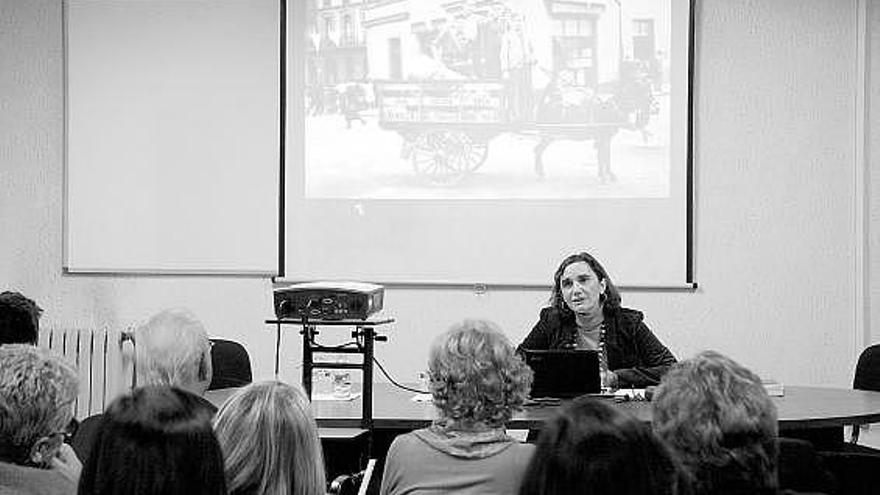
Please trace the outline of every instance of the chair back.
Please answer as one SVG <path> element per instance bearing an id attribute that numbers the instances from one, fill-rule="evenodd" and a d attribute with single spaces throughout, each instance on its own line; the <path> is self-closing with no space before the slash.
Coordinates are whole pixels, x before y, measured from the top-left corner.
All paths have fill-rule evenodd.
<path id="1" fill-rule="evenodd" d="M 866 348 L 861 354 L 858 360 L 854 377 L 853 388 L 859 390 L 880 391 L 880 344 L 875 344 Z"/>
<path id="2" fill-rule="evenodd" d="M 797 438 L 779 437 L 778 478 L 780 490 L 787 490 L 799 493 L 839 493 L 837 488 L 838 482 L 811 442 Z"/>
<path id="3" fill-rule="evenodd" d="M 211 357 L 213 372 L 209 390 L 243 386 L 252 383 L 252 371 L 249 356 L 246 350 L 240 343 L 228 340 L 218 339 L 211 339 L 212 344 Z"/>
<path id="4" fill-rule="evenodd" d="M 880 484 L 880 455 L 876 455 L 865 453 L 839 452 L 823 452 L 822 454 L 825 464 L 834 475 L 838 482 L 837 493 L 847 495 L 873 495 L 877 493 L 877 488 Z"/>

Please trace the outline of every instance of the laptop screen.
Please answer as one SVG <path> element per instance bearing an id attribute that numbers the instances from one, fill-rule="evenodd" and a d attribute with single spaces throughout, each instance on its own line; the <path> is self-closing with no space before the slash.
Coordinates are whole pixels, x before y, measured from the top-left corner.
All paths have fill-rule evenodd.
<path id="1" fill-rule="evenodd" d="M 601 390 L 598 351 L 592 350 L 564 349 L 535 350 L 529 349 L 521 349 L 526 362 L 534 372 L 534 380 L 530 395 L 533 398 L 551 397 L 556 398 L 570 398 L 585 394 L 598 394 Z"/>

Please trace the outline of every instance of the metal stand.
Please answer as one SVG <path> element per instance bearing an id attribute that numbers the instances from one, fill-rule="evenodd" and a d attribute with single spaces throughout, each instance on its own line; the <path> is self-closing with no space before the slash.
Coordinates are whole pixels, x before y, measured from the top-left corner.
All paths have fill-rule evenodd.
<path id="1" fill-rule="evenodd" d="M 376 334 L 374 327 L 393 323 L 393 317 L 371 320 L 330 320 L 286 319 L 266 320 L 266 324 L 276 324 L 276 353 L 275 372 L 277 377 L 279 370 L 279 356 L 281 332 L 281 325 L 301 325 L 300 333 L 303 340 L 303 362 L 302 381 L 305 391 L 311 400 L 312 394 L 312 375 L 314 369 L 350 369 L 361 370 L 363 375 L 361 427 L 372 431 L 373 367 L 374 345 L 375 341 L 386 341 L 387 337 Z M 315 343 L 315 336 L 319 334 L 317 326 L 353 326 L 352 337 L 356 340 L 357 348 L 350 348 L 334 346 L 323 346 Z M 331 354 L 362 354 L 362 363 L 314 362 L 314 353 Z"/>

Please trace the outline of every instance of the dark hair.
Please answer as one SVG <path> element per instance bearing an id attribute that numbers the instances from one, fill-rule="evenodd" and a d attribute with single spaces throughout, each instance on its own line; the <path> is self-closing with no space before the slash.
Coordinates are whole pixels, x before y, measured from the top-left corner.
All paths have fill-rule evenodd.
<path id="1" fill-rule="evenodd" d="M 0 294 L 0 345 L 9 343 L 38 344 L 39 319 L 43 311 L 34 301 L 18 292 L 6 291 Z"/>
<path id="2" fill-rule="evenodd" d="M 776 407 L 756 374 L 728 357 L 714 351 L 704 351 L 673 366 L 661 381 L 652 401 L 652 426 L 656 434 L 675 452 L 692 479 L 694 494 L 739 493 L 777 493 L 778 422 Z"/>
<path id="3" fill-rule="evenodd" d="M 538 440 L 535 453 L 525 473 L 519 495 L 555 494 L 560 495 L 622 494 L 655 495 L 674 495 L 678 493 L 679 469 L 671 451 L 653 434 L 649 426 L 631 415 L 608 404 L 591 398 L 581 397 L 571 402 L 545 423 Z"/>
<path id="4" fill-rule="evenodd" d="M 199 397 L 179 389 L 161 386 L 140 387 L 115 400 L 103 414 L 94 447 L 82 470 L 78 494 L 157 495 L 226 494 L 222 453 L 211 426 L 212 410 Z"/>
<path id="5" fill-rule="evenodd" d="M 570 255 L 564 259 L 554 273 L 554 283 L 549 304 L 560 311 L 563 317 L 573 317 L 573 313 L 564 300 L 561 291 L 560 281 L 563 273 L 569 265 L 579 262 L 583 262 L 587 263 L 596 275 L 599 281 L 605 280 L 605 286 L 603 308 L 603 312 L 608 314 L 620 309 L 621 297 L 617 288 L 613 283 L 607 272 L 601 264 L 591 255 L 586 252 L 581 252 Z"/>

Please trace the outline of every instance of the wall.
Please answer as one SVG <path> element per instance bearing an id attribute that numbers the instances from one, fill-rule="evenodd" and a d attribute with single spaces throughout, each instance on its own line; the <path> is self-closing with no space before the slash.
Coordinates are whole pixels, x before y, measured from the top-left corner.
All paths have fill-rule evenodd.
<path id="1" fill-rule="evenodd" d="M 696 14 L 695 135 L 696 192 L 695 215 L 695 272 L 700 288 L 693 292 L 625 292 L 625 304 L 645 311 L 649 325 L 680 358 L 705 348 L 717 348 L 763 373 L 793 384 L 849 386 L 855 357 L 869 334 L 859 317 L 868 306 L 863 291 L 874 299 L 880 294 L 863 284 L 873 278 L 856 271 L 863 261 L 874 274 L 880 266 L 861 257 L 880 241 L 872 228 L 868 244 L 859 223 L 863 216 L 856 148 L 857 110 L 856 0 L 783 0 L 772 2 L 737 0 L 700 0 Z M 0 0 L 0 287 L 22 290 L 45 307 L 44 325 L 125 325 L 169 305 L 189 306 L 201 316 L 215 335 L 238 339 L 248 346 L 258 379 L 272 377 L 275 334 L 261 322 L 272 315 L 270 280 L 242 277 L 122 276 L 68 276 L 61 272 L 63 189 L 63 85 L 62 16 L 60 0 Z M 487 316 L 501 323 L 515 342 L 524 336 L 547 297 L 546 291 L 493 288 L 479 296 L 468 288 L 397 288 L 387 290 L 386 305 L 397 321 L 388 331 L 390 342 L 379 344 L 378 358 L 402 381 L 411 381 L 424 365 L 430 340 L 452 322 L 466 316 Z M 285 378 L 293 377 L 299 358 L 296 332 L 287 330 L 282 354 Z M 871 193 L 869 227 L 880 208 Z M 877 8 L 872 9 L 872 33 L 880 33 Z M 877 150 L 877 130 L 871 127 L 873 148 Z M 880 188 L 874 173 L 869 191 Z M 871 121 L 877 121 L 875 93 Z M 869 320 L 880 318 L 873 308 Z M 333 339 L 329 329 L 321 335 Z"/>
<path id="2" fill-rule="evenodd" d="M 866 105 L 867 123 L 865 131 L 865 158 L 868 165 L 867 182 L 872 193 L 868 195 L 868 228 L 866 283 L 869 293 L 867 310 L 870 324 L 866 331 L 867 343 L 880 343 L 880 282 L 880 256 L 875 255 L 880 252 L 880 194 L 875 193 L 880 190 L 880 171 L 876 170 L 880 156 L 880 5 L 875 1 L 868 1 L 867 21 L 869 34 L 866 45 L 867 72 L 865 84 L 868 101 Z"/>

